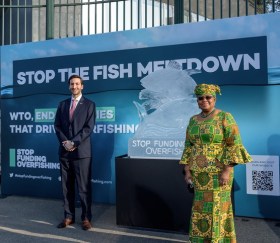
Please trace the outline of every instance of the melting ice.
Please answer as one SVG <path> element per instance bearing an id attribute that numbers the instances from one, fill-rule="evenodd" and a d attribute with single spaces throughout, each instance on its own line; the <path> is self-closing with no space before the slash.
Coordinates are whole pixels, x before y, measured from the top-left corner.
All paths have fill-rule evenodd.
<path id="1" fill-rule="evenodd" d="M 142 105 L 134 100 L 134 103 L 137 108 L 140 120 L 139 126 L 134 136 L 134 139 L 141 138 L 168 138 L 185 139 L 185 131 L 190 117 L 200 112 L 199 111 L 196 100 L 193 93 L 196 83 L 192 77 L 191 78 L 192 71 L 182 70 L 178 63 L 174 62 L 170 62 L 167 68 L 153 72 L 141 80 L 141 85 L 145 88 L 139 92 L 139 99 L 143 101 Z"/>

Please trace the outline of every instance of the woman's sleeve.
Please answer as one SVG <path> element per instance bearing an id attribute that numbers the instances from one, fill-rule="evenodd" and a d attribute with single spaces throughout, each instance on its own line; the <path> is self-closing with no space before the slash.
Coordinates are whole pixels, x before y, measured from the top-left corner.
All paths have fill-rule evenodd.
<path id="1" fill-rule="evenodd" d="M 186 135 L 185 144 L 181 159 L 180 158 L 179 164 L 189 164 L 189 160 L 191 153 L 191 143 L 189 137 L 189 132 L 188 134 L 189 126 L 186 131 Z"/>
<path id="2" fill-rule="evenodd" d="M 226 112 L 225 115 L 223 122 L 224 131 L 225 145 L 221 161 L 223 164 L 228 165 L 242 164 L 253 161 L 251 157 L 243 145 L 242 142 L 240 134 L 239 129 L 233 117 L 230 113 Z"/>

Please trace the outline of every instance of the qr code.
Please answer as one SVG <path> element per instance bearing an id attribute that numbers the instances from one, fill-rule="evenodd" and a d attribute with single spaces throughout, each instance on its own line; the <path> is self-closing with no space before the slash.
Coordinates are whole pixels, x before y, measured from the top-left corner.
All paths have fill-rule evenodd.
<path id="1" fill-rule="evenodd" d="M 253 170 L 252 173 L 252 184 L 253 190 L 266 191 L 273 191 L 273 171 L 259 171 Z"/>

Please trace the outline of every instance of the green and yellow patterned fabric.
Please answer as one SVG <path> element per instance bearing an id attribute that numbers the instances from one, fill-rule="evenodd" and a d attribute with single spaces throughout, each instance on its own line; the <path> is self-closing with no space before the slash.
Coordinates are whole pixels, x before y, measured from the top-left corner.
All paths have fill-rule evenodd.
<path id="1" fill-rule="evenodd" d="M 218 114 L 211 118 L 206 120 L 199 120 L 195 115 L 190 119 L 186 134 L 185 147 L 179 164 L 189 164 L 191 170 L 196 171 L 217 172 L 222 171 L 223 165 L 238 164 L 243 164 L 252 161 L 250 156 L 244 147 L 242 143 L 238 127 L 233 117 L 230 113 L 221 111 Z"/>
<path id="2" fill-rule="evenodd" d="M 198 96 L 209 94 L 211 94 L 211 95 L 216 97 L 216 93 L 217 93 L 221 95 L 221 91 L 219 86 L 218 85 L 208 84 L 201 84 L 197 85 L 194 91 L 195 95 Z"/>
<path id="3" fill-rule="evenodd" d="M 206 120 L 200 120 L 196 115 L 191 118 L 187 129 L 185 147 L 179 164 L 188 164 L 192 173 L 195 192 L 193 203 L 189 237 L 192 243 L 236 243 L 231 197 L 231 191 L 233 179 L 233 170 L 230 176 L 230 182 L 224 186 L 220 186 L 219 177 L 224 165 L 229 165 L 242 164 L 253 161 L 250 156 L 242 144 L 238 127 L 233 117 L 230 113 L 221 111 L 213 117 Z"/>

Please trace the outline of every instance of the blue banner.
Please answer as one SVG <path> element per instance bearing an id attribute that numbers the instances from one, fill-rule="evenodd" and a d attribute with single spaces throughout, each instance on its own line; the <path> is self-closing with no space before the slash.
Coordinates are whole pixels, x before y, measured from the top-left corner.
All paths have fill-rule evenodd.
<path id="1" fill-rule="evenodd" d="M 93 198 L 94 202 L 115 204 L 115 157 L 128 153 L 128 140 L 133 137 L 141 119 L 135 104 L 146 105 L 145 101 L 139 99 L 140 92 L 144 89 L 141 80 L 151 74 L 165 69 L 171 59 L 179 63 L 180 71 L 192 70 L 191 78 L 197 83 L 213 83 L 221 85 L 222 95 L 217 97 L 217 107 L 233 114 L 239 126 L 244 144 L 250 154 L 280 156 L 279 147 L 279 127 L 280 111 L 278 107 L 280 76 L 279 42 L 280 38 L 279 24 L 280 14 L 259 15 L 189 24 L 183 24 L 79 37 L 52 40 L 1 47 L 1 147 L 1 162 L 2 174 L 1 189 L 4 194 L 61 198 L 61 191 L 58 152 L 58 142 L 54 131 L 53 120 L 58 103 L 70 96 L 67 78 L 75 72 L 84 78 L 84 95 L 95 102 L 97 106 L 97 121 L 93 136 L 93 166 L 92 170 Z M 247 193 L 246 188 L 254 188 L 246 182 L 246 165 L 236 167 L 235 195 L 236 215 L 257 217 L 280 218 L 278 207 L 280 198 L 275 194 L 269 197 L 258 192 L 258 196 Z M 178 117 L 163 112 L 170 120 L 177 121 Z M 273 184 L 274 188 L 280 188 L 274 173 Z M 162 80 L 156 79 L 157 85 L 162 86 Z M 143 96 L 151 94 L 146 92 Z"/>
<path id="2" fill-rule="evenodd" d="M 264 85 L 268 84 L 267 75 L 267 44 L 266 37 L 254 37 L 248 38 L 215 41 L 187 44 L 154 47 L 105 52 L 35 59 L 14 61 L 13 66 L 14 97 L 35 93 L 47 93 L 66 94 L 68 91 L 66 83 L 69 77 L 74 73 L 78 74 L 83 77 L 87 85 L 87 93 L 107 91 L 110 90 L 120 90 L 141 89 L 140 79 L 153 72 L 159 70 L 166 68 L 170 60 L 176 60 L 181 66 L 182 70 L 197 70 L 199 73 L 195 75 L 195 79 L 198 83 L 203 82 L 215 83 L 221 85 Z"/>

